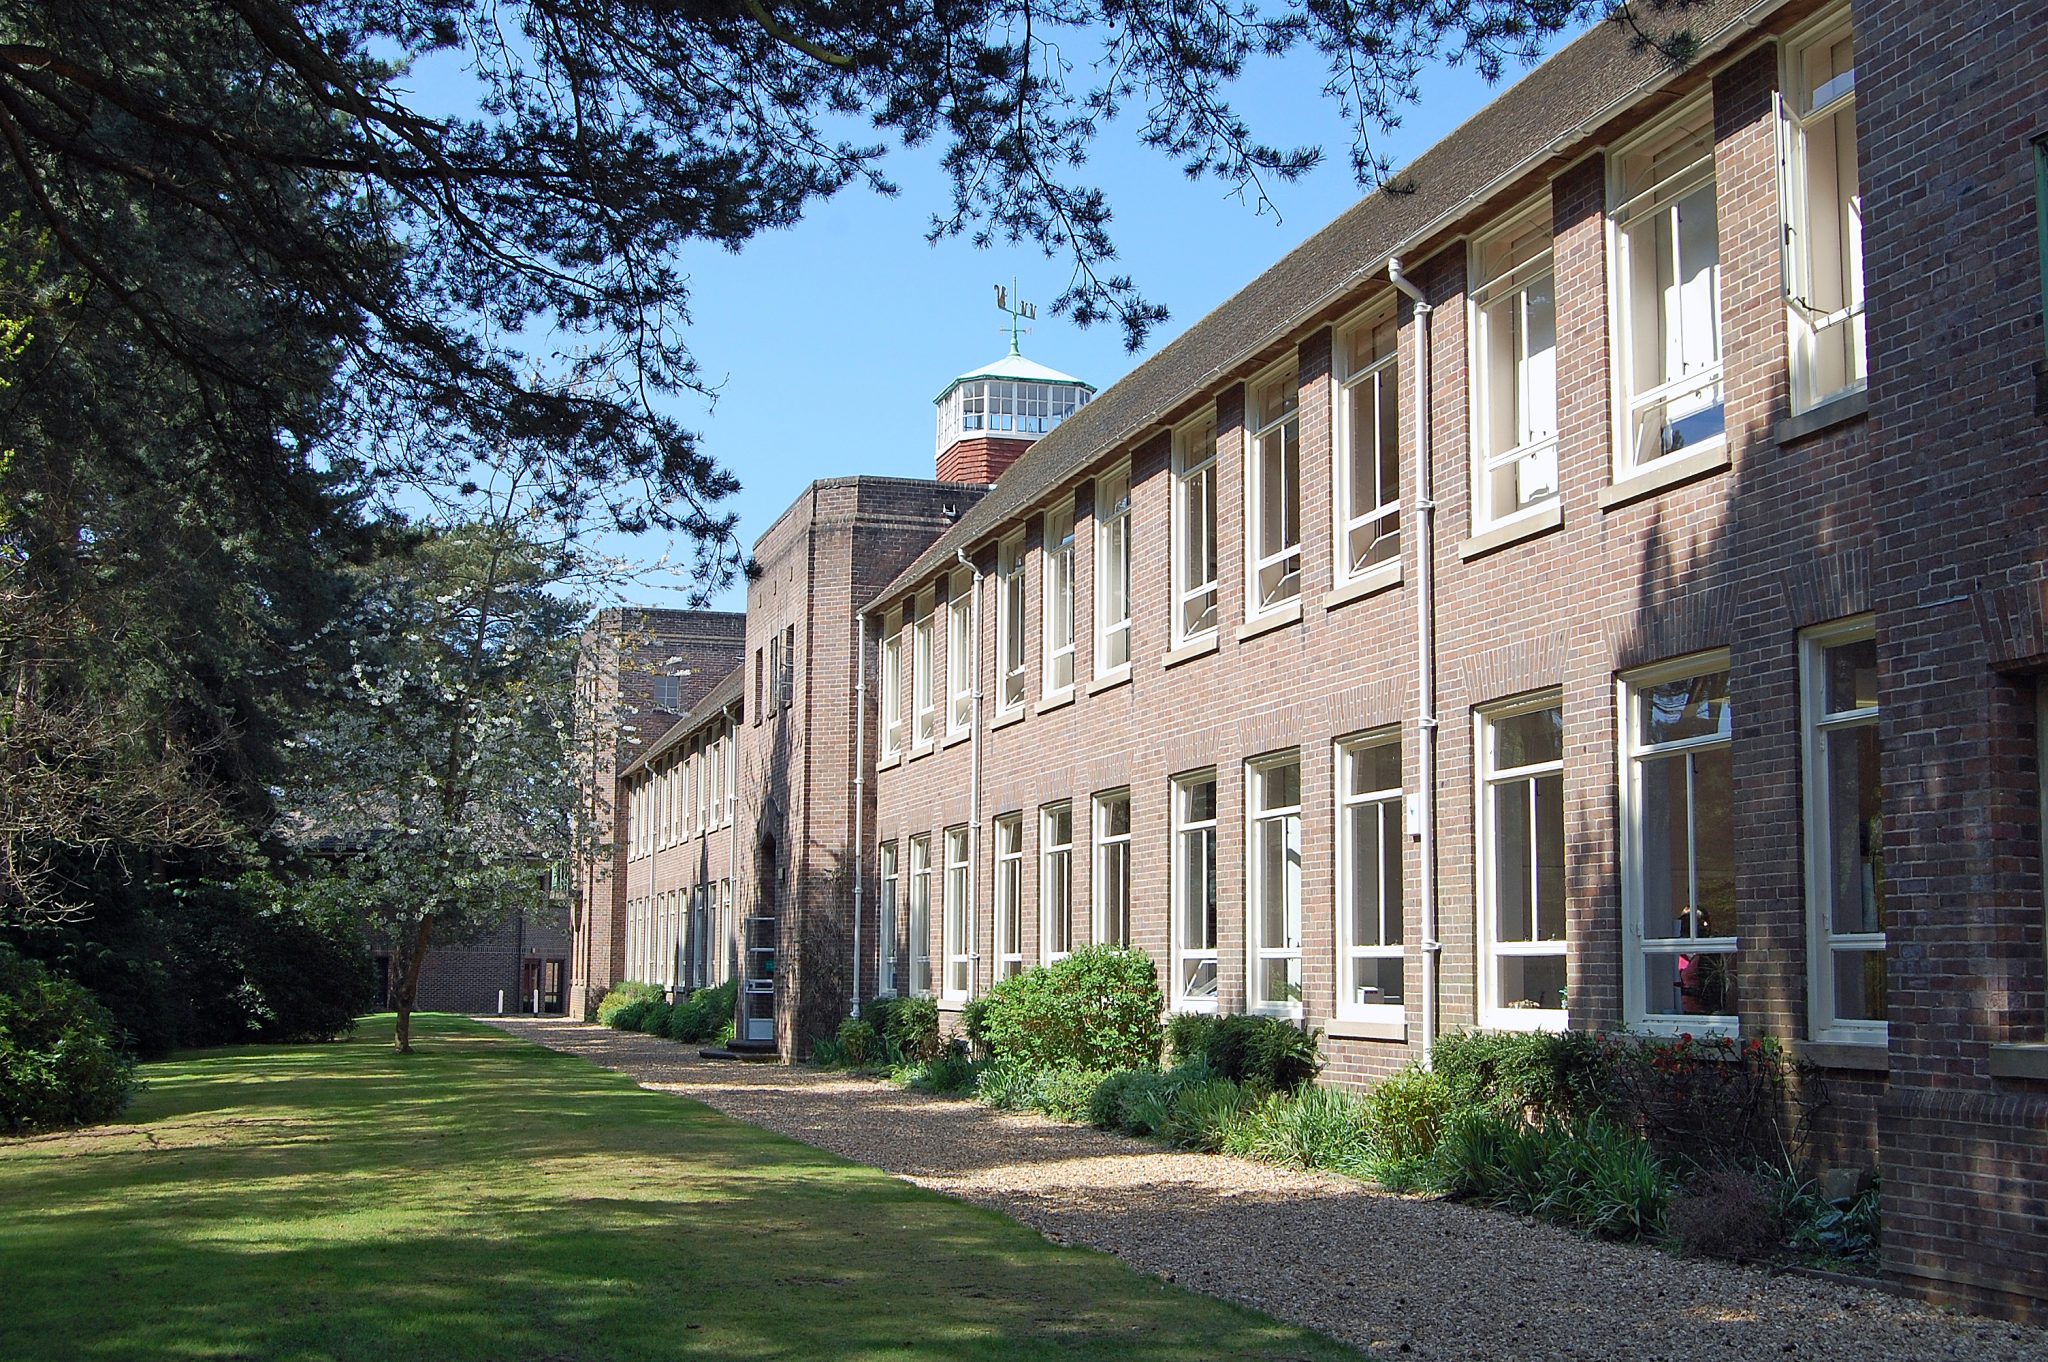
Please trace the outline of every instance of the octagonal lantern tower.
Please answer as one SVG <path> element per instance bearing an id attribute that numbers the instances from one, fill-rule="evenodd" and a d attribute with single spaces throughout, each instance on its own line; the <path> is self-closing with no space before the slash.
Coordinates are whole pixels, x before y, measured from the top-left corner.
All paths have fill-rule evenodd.
<path id="1" fill-rule="evenodd" d="M 991 484 L 1033 444 L 1095 395 L 1094 386 L 1021 356 L 1014 336 L 1007 356 L 954 378 L 937 399 L 937 477 L 943 481 Z"/>

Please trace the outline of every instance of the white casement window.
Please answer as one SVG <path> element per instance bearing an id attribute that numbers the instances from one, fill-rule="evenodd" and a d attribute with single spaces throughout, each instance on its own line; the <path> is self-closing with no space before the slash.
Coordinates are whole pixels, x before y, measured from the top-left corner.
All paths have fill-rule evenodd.
<path id="1" fill-rule="evenodd" d="M 887 617 L 887 631 L 881 641 L 879 669 L 880 701 L 880 755 L 886 759 L 900 755 L 904 744 L 904 696 L 900 621 L 893 614 Z"/>
<path id="2" fill-rule="evenodd" d="M 1072 874 L 1072 807 L 1068 802 L 1042 807 L 1040 821 L 1041 955 L 1046 964 L 1073 952 L 1077 944 L 1073 918 Z"/>
<path id="3" fill-rule="evenodd" d="M 913 745 L 918 748 L 930 745 L 934 741 L 936 723 L 934 633 L 931 602 L 921 600 L 912 633 L 912 675 Z"/>
<path id="4" fill-rule="evenodd" d="M 1023 817 L 1020 813 L 998 817 L 995 821 L 995 928 L 998 980 L 1023 973 L 1024 883 Z"/>
<path id="5" fill-rule="evenodd" d="M 901 906 L 897 844 L 891 840 L 878 844 L 879 936 L 878 940 L 877 995 L 892 996 L 898 991 L 897 970 L 901 958 L 900 919 Z"/>
<path id="6" fill-rule="evenodd" d="M 1247 933 L 1251 1009 L 1257 1011 L 1299 1014 L 1302 1002 L 1301 768 L 1298 754 L 1290 753 L 1247 763 L 1248 810 Z"/>
<path id="7" fill-rule="evenodd" d="M 1247 617 L 1253 617 L 1279 609 L 1300 596 L 1301 561 L 1298 379 L 1291 363 L 1251 383 L 1247 404 L 1246 529 Z"/>
<path id="8" fill-rule="evenodd" d="M 929 835 L 911 838 L 909 847 L 908 935 L 909 939 L 910 993 L 916 996 L 929 996 L 932 990 L 929 922 L 931 899 L 931 851 Z"/>
<path id="9" fill-rule="evenodd" d="M 1043 552 L 1042 652 L 1044 659 L 1043 691 L 1049 696 L 1070 692 L 1075 682 L 1075 625 L 1074 576 L 1075 522 L 1071 507 L 1047 512 L 1044 517 Z"/>
<path id="10" fill-rule="evenodd" d="M 1339 333 L 1337 342 L 1338 384 L 1335 466 L 1337 525 L 1336 579 L 1340 582 L 1356 581 L 1382 565 L 1398 563 L 1400 549 L 1400 436 L 1398 398 L 1398 315 L 1389 303 Z"/>
<path id="11" fill-rule="evenodd" d="M 1127 467 L 1104 475 L 1096 481 L 1095 580 L 1095 670 L 1099 677 L 1126 669 L 1131 661 L 1132 515 L 1131 470 Z"/>
<path id="12" fill-rule="evenodd" d="M 1361 1020 L 1402 1021 L 1405 998 L 1402 751 L 1398 732 L 1387 732 L 1340 744 L 1338 751 L 1338 895 L 1339 960 L 1338 1015 Z"/>
<path id="13" fill-rule="evenodd" d="M 945 966 L 943 996 L 956 999 L 968 997 L 971 983 L 970 932 L 972 908 L 969 899 L 969 831 L 966 827 L 949 828 L 945 834 L 942 937 Z"/>
<path id="14" fill-rule="evenodd" d="M 1862 224 L 1856 119 L 1854 47 L 1847 12 L 1838 11 L 1786 44 L 1781 110 L 1786 245 L 1785 268 L 1791 332 L 1792 406 L 1798 412 L 1864 386 L 1866 379 Z"/>
<path id="15" fill-rule="evenodd" d="M 1548 196 L 1537 211 L 1481 241 L 1475 246 L 1472 295 L 1475 482 L 1472 519 L 1476 528 L 1503 522 L 1552 500 L 1557 494 L 1556 320 Z"/>
<path id="16" fill-rule="evenodd" d="M 711 780 L 711 754 L 708 746 L 700 745 L 693 760 L 694 794 L 696 813 L 696 827 L 700 834 L 709 829 L 711 818 L 710 790 Z"/>
<path id="17" fill-rule="evenodd" d="M 1213 770 L 1174 778 L 1172 785 L 1172 827 L 1171 860 L 1174 974 L 1174 1005 L 1184 1010 L 1215 1009 L 1218 999 L 1217 781 Z"/>
<path id="18" fill-rule="evenodd" d="M 1610 215 L 1613 226 L 1621 455 L 1615 473 L 1619 477 L 1681 451 L 1698 449 L 1725 437 L 1720 310 L 1720 273 L 1711 110 L 1704 105 L 1650 138 L 1611 156 Z"/>
<path id="19" fill-rule="evenodd" d="M 1213 633 L 1217 627 L 1216 429 L 1213 414 L 1173 432 L 1172 542 L 1171 581 L 1172 635 L 1175 646 Z"/>
<path id="20" fill-rule="evenodd" d="M 1094 874 L 1092 900 L 1094 942 L 1128 946 L 1131 942 L 1131 810 L 1128 790 L 1097 795 L 1094 801 L 1093 838 Z"/>
<path id="21" fill-rule="evenodd" d="M 727 722 L 723 764 L 725 773 L 724 824 L 729 827 L 734 825 L 736 817 L 737 788 L 739 783 L 738 730 L 736 723 Z"/>
<path id="22" fill-rule="evenodd" d="M 1628 1022 L 1651 1029 L 1733 1033 L 1739 1029 L 1738 932 L 1733 825 L 1732 719 L 1725 654 L 1676 661 L 1631 674 L 1621 684 L 1624 783 L 1622 791 L 1622 848 L 1626 955 L 1624 998 Z"/>
<path id="23" fill-rule="evenodd" d="M 1020 534 L 999 545 L 997 576 L 997 711 L 1005 713 L 1021 709 L 1026 695 L 1026 587 L 1024 540 Z"/>
<path id="24" fill-rule="evenodd" d="M 712 784 L 711 819 L 713 826 L 722 826 L 725 821 L 727 758 L 727 739 L 721 734 L 712 744 Z"/>
<path id="25" fill-rule="evenodd" d="M 947 727 L 949 734 L 965 734 L 974 723 L 978 640 L 977 615 L 972 577 L 962 573 L 953 580 L 948 607 L 947 673 L 949 702 Z"/>
<path id="26" fill-rule="evenodd" d="M 1885 925 L 1885 872 L 1879 756 L 1878 660 L 1873 621 L 1866 617 L 1811 629 L 1801 636 L 1806 817 L 1805 836 L 1812 1039 L 1880 1043 L 1885 1039 L 1888 1000 Z"/>
<path id="27" fill-rule="evenodd" d="M 1562 706 L 1556 694 L 1483 712 L 1479 718 L 1482 903 L 1481 924 L 1483 971 L 1480 1024 L 1515 1029 L 1562 1028 L 1567 1024 L 1567 939 L 1562 770 Z"/>
<path id="28" fill-rule="evenodd" d="M 670 845 L 673 839 L 670 834 L 669 823 L 674 810 L 670 797 L 670 782 L 667 772 L 658 772 L 651 777 L 650 787 L 652 795 L 653 838 L 656 849 L 664 848 Z"/>

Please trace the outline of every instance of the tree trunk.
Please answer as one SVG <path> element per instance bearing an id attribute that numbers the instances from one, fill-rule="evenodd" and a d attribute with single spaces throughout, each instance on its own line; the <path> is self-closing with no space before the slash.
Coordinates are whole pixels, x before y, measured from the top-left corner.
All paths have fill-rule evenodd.
<path id="1" fill-rule="evenodd" d="M 397 1053 L 406 1054 L 412 1053 L 410 1034 L 411 1016 L 416 1000 L 420 971 L 429 946 L 433 916 L 430 912 L 422 917 L 415 933 L 411 948 L 403 960 L 395 1002 L 396 1022 L 394 1047 Z"/>

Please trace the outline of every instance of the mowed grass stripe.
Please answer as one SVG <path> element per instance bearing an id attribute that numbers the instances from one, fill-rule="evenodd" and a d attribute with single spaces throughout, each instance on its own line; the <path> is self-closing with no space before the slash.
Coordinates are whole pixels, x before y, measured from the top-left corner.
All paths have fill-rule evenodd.
<path id="1" fill-rule="evenodd" d="M 0 1359 L 362 1359 L 366 1362 L 625 1362 L 641 1358 L 1052 1359 L 1357 1359 L 1357 1353 L 1315 1334 L 1136 1273 L 1108 1254 L 1056 1245 L 1006 1218 L 908 1184 L 458 1017 L 418 1018 L 419 1054 L 391 1054 L 389 1018 L 373 1018 L 342 1044 L 196 1052 L 144 1068 L 147 1085 L 123 1123 L 80 1133 L 0 1143 Z"/>

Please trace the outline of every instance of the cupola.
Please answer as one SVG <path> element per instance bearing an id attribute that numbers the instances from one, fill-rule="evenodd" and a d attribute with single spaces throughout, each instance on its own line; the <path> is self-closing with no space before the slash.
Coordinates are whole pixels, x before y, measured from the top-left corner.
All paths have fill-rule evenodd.
<path id="1" fill-rule="evenodd" d="M 1030 315 L 1020 304 L 1013 314 L 1009 354 L 953 379 L 937 398 L 937 477 L 943 481 L 991 484 L 1035 442 L 1095 396 L 1093 385 L 1021 356 L 1015 319 Z M 1001 288 L 997 289 L 999 305 L 1011 310 Z"/>

